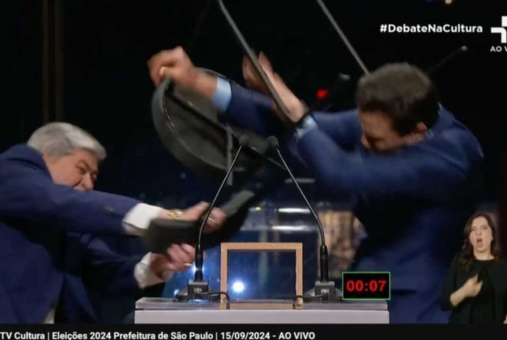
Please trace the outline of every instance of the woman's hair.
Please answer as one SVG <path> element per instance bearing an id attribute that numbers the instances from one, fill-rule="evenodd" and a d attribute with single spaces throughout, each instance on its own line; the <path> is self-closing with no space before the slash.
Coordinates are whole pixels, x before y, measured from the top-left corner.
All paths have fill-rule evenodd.
<path id="1" fill-rule="evenodd" d="M 477 212 L 469 218 L 466 224 L 464 231 L 464 242 L 461 251 L 459 255 L 459 266 L 468 272 L 471 268 L 475 258 L 472 244 L 469 237 L 472 230 L 472 225 L 475 219 L 482 217 L 486 220 L 488 224 L 492 231 L 492 235 L 493 239 L 492 241 L 490 251 L 496 261 L 499 258 L 501 253 L 499 244 L 497 228 L 493 219 L 488 213 L 481 212 Z"/>

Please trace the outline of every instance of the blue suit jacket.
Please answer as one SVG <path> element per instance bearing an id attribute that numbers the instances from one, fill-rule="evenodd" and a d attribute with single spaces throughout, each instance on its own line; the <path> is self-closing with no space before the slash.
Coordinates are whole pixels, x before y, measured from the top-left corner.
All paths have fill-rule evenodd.
<path id="1" fill-rule="evenodd" d="M 424 141 L 388 154 L 369 153 L 361 145 L 361 128 L 356 110 L 333 114 L 316 112 L 312 114 L 319 128 L 308 131 L 297 141 L 293 138 L 285 139 L 286 145 L 311 173 L 321 187 L 337 197 L 347 197 L 352 201 L 354 212 L 364 226 L 368 235 L 359 248 L 353 268 L 359 270 L 391 271 L 393 290 L 419 291 L 426 290 L 436 292 L 430 297 L 436 301 L 439 291 L 435 287 L 443 282 L 446 271 L 453 256 L 459 249 L 466 220 L 475 210 L 482 180 L 483 153 L 477 140 L 469 130 L 442 107 L 439 119 Z M 284 137 L 284 128 L 270 110 L 271 102 L 262 95 L 232 84 L 232 96 L 225 115 L 242 127 L 251 129 L 264 136 L 272 134 Z"/>
<path id="2" fill-rule="evenodd" d="M 118 294 L 141 294 L 134 276 L 134 268 L 140 257 L 127 258 L 114 254 L 96 235 L 124 235 L 122 220 L 126 213 L 139 202 L 129 198 L 95 191 L 81 192 L 69 187 L 55 185 L 39 152 L 25 145 L 18 145 L 0 155 L 0 323 L 41 323 L 57 303 L 56 323 L 96 322 L 96 317 L 87 295 L 85 286 L 111 296 Z"/>

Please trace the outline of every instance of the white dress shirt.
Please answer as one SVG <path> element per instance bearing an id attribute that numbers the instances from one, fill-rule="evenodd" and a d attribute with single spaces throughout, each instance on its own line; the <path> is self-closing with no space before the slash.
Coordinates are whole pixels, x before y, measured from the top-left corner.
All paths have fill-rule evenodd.
<path id="1" fill-rule="evenodd" d="M 123 220 L 123 225 L 128 235 L 141 236 L 148 227 L 151 220 L 158 217 L 163 210 L 162 208 L 142 203 L 138 204 L 127 213 Z M 151 271 L 149 264 L 150 264 L 150 258 L 152 254 L 148 252 L 136 266 L 133 273 L 140 288 L 141 289 L 164 282 L 170 279 L 173 273 L 172 271 L 168 270 L 163 273 L 163 278 L 161 278 Z M 49 313 L 43 323 L 54 323 L 55 307 Z"/>

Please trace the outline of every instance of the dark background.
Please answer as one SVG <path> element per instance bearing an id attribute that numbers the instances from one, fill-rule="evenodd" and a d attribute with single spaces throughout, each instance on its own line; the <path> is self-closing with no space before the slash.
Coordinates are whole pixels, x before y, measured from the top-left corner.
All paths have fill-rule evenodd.
<path id="1" fill-rule="evenodd" d="M 180 45 L 185 47 L 196 65 L 217 71 L 241 83 L 241 50 L 214 1 L 198 0 L 146 0 L 142 1 L 84 0 L 65 1 L 3 0 L 0 4 L 2 90 L 1 95 L 0 152 L 14 144 L 24 142 L 37 127 L 50 120 L 64 120 L 88 130 L 104 144 L 110 156 L 101 169 L 96 189 L 127 195 L 173 208 L 187 206 L 210 198 L 217 184 L 191 174 L 163 148 L 156 134 L 151 120 L 150 101 L 154 88 L 149 79 L 146 62 L 154 53 Z M 442 103 L 474 132 L 484 149 L 487 167 L 483 201 L 499 205 L 501 214 L 505 206 L 505 159 L 506 127 L 505 84 L 507 52 L 490 54 L 490 46 L 500 46 L 500 35 L 490 34 L 490 27 L 501 25 L 501 15 L 507 15 L 506 1 L 485 1 L 455 0 L 451 3 L 419 0 L 381 1 L 325 1 L 325 3 L 370 71 L 388 62 L 410 62 L 426 70 L 465 44 L 470 51 L 452 60 L 433 77 L 440 90 Z M 331 87 L 340 72 L 351 76 L 348 88 L 332 107 L 337 110 L 352 107 L 355 84 L 363 72 L 314 1 L 304 0 L 279 1 L 274 0 L 236 1 L 226 1 L 231 13 L 253 49 L 264 51 L 290 87 L 308 103 L 315 102 L 317 90 Z M 55 102 L 60 98 L 63 109 L 56 114 L 54 107 L 44 112 L 43 71 L 43 7 L 49 4 L 61 8 L 61 44 L 58 50 L 63 59 L 55 67 L 61 70 L 58 80 L 63 91 L 59 97 L 51 93 Z M 381 34 L 378 29 L 382 23 L 404 24 L 453 24 L 482 25 L 484 32 L 480 34 Z M 140 253 L 143 249 L 139 243 L 110 240 L 111 245 L 120 251 Z M 270 199 L 275 201 L 283 199 L 274 194 Z"/>

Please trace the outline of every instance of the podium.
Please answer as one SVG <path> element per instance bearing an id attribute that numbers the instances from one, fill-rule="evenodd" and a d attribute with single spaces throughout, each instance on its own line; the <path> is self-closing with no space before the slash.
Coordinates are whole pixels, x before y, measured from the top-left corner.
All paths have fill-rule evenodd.
<path id="1" fill-rule="evenodd" d="M 231 301 L 229 309 L 224 309 L 224 304 L 219 302 L 175 302 L 170 298 L 143 298 L 136 303 L 135 324 L 200 324 L 204 323 L 211 324 L 389 324 L 389 315 L 386 302 L 350 302 L 328 303 L 303 303 L 300 307 L 296 307 L 295 301 L 260 300 L 253 300 Z"/>
<path id="2" fill-rule="evenodd" d="M 220 264 L 221 268 L 220 292 L 227 292 L 228 280 L 228 262 L 230 252 L 255 251 L 284 252 L 295 252 L 296 264 L 295 300 L 231 300 L 222 298 L 218 301 L 201 300 L 179 301 L 172 298 L 144 298 L 137 301 L 134 322 L 138 324 L 197 324 L 201 323 L 216 324 L 377 324 L 389 324 L 389 315 L 387 302 L 381 301 L 304 302 L 301 298 L 303 294 L 303 275 L 302 244 L 298 243 L 222 243 Z"/>

